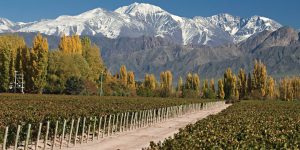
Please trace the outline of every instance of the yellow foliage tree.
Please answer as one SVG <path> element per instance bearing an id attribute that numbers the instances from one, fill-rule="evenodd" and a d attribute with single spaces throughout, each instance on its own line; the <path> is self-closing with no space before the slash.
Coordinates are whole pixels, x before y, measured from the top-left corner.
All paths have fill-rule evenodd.
<path id="1" fill-rule="evenodd" d="M 123 84 L 126 85 L 127 85 L 127 81 L 128 77 L 127 78 L 128 73 L 127 75 L 127 70 L 125 65 L 122 65 L 120 68 L 120 78 Z"/>
<path id="2" fill-rule="evenodd" d="M 267 76 L 268 78 L 266 66 L 260 61 L 255 60 L 254 68 L 253 73 L 253 83 L 252 87 L 254 91 L 255 90 L 259 91 L 261 96 L 264 97 L 266 95 L 267 81 Z"/>
<path id="3" fill-rule="evenodd" d="M 63 35 L 61 38 L 59 45 L 59 48 L 63 53 L 68 54 L 78 54 L 82 55 L 83 51 L 82 50 L 82 45 L 80 37 L 78 35 L 68 36 Z"/>
<path id="4" fill-rule="evenodd" d="M 275 96 L 275 82 L 273 78 L 269 76 L 267 82 L 266 95 L 269 99 L 273 99 Z"/>
<path id="5" fill-rule="evenodd" d="M 40 93 L 42 93 L 43 89 L 44 88 L 46 84 L 46 80 L 48 63 L 48 43 L 46 38 L 43 38 L 41 34 L 39 32 L 35 38 L 34 37 L 33 43 L 33 47 L 30 54 L 30 60 L 31 64 L 30 65 L 31 77 L 33 92 Z"/>
<path id="6" fill-rule="evenodd" d="M 127 82 L 128 80 L 127 84 L 129 88 L 134 89 L 135 89 L 135 77 L 134 72 L 130 71 L 128 73 L 128 78 Z"/>
<path id="7" fill-rule="evenodd" d="M 144 87 L 149 89 L 154 90 L 156 89 L 156 82 L 157 84 L 154 74 L 149 74 L 151 75 L 147 74 L 145 76 L 144 83 Z"/>
<path id="8" fill-rule="evenodd" d="M 224 99 L 225 96 L 224 89 L 223 81 L 220 79 L 218 81 L 218 96 L 220 99 Z"/>

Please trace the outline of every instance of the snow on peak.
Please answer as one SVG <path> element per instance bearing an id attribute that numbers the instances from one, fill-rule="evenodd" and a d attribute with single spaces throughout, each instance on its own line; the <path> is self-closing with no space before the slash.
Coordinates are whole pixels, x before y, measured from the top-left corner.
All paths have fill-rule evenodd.
<path id="1" fill-rule="evenodd" d="M 165 12 L 163 9 L 157 6 L 145 3 L 134 3 L 128 6 L 124 6 L 119 8 L 115 10 L 115 12 L 123 14 L 129 14 L 135 16 L 137 13 L 144 14 L 158 13 Z"/>
<path id="2" fill-rule="evenodd" d="M 12 26 L 15 24 L 13 22 L 5 18 L 0 18 L 0 25 Z"/>

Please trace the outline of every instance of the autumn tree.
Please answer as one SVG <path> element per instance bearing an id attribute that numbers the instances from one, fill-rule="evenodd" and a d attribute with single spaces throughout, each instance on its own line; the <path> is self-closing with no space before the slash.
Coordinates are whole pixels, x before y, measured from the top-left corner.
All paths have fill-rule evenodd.
<path id="1" fill-rule="evenodd" d="M 128 76 L 127 82 L 127 86 L 132 89 L 135 89 L 135 77 L 134 72 L 130 71 L 129 71 L 127 76 Z"/>
<path id="2" fill-rule="evenodd" d="M 287 77 L 280 80 L 279 87 L 280 99 L 289 101 L 291 100 L 298 99 L 299 101 L 300 97 L 300 78 L 298 77 Z"/>
<path id="3" fill-rule="evenodd" d="M 164 88 L 170 90 L 172 89 L 172 75 L 171 71 L 164 71 L 166 72 L 161 72 L 160 75 L 160 80 L 161 88 Z"/>
<path id="4" fill-rule="evenodd" d="M 143 83 L 144 87 L 149 89 L 154 90 L 156 89 L 156 82 L 157 84 L 154 74 L 147 74 L 145 75 L 144 84 Z"/>
<path id="5" fill-rule="evenodd" d="M 59 47 L 59 48 L 63 53 L 68 54 L 82 54 L 82 46 L 80 37 L 78 35 L 68 36 L 63 35 L 60 40 Z"/>
<path id="6" fill-rule="evenodd" d="M 203 94 L 205 95 L 209 90 L 208 80 L 206 80 L 208 79 L 204 80 L 203 84 L 202 89 Z"/>
<path id="7" fill-rule="evenodd" d="M 230 68 L 228 68 L 224 74 L 224 85 L 225 99 L 231 99 L 235 100 L 239 94 L 238 89 L 236 85 L 237 83 L 237 79 L 235 75 L 234 76 Z"/>
<path id="8" fill-rule="evenodd" d="M 213 93 L 217 92 L 215 90 L 215 88 L 214 79 L 211 79 L 210 82 L 210 88 Z"/>
<path id="9" fill-rule="evenodd" d="M 4 35 L 0 36 L 0 84 L 0 91 L 7 92 L 9 87 L 10 82 L 13 82 L 15 71 L 19 71 L 21 70 L 16 70 L 17 54 L 18 50 L 21 49 L 25 48 L 25 43 L 24 39 L 18 36 L 14 35 Z"/>
<path id="10" fill-rule="evenodd" d="M 247 81 L 248 83 L 246 73 L 244 69 L 240 69 L 238 75 L 238 86 L 239 94 L 240 98 L 242 98 L 246 96 L 247 92 L 248 88 L 247 90 Z"/>
<path id="11" fill-rule="evenodd" d="M 224 99 L 225 98 L 224 87 L 223 82 L 220 78 L 218 81 L 218 96 L 220 99 Z"/>
<path id="12" fill-rule="evenodd" d="M 275 82 L 273 78 L 269 76 L 267 82 L 266 94 L 267 98 L 272 99 L 275 97 Z"/>
<path id="13" fill-rule="evenodd" d="M 182 91 L 183 85 L 183 81 L 181 75 L 178 79 L 177 87 L 177 91 Z"/>
<path id="14" fill-rule="evenodd" d="M 184 86 L 182 90 L 182 96 L 185 97 L 193 98 L 201 96 L 200 95 L 200 80 L 199 75 L 195 73 L 195 74 L 188 73 L 186 77 L 186 80 Z"/>
<path id="15" fill-rule="evenodd" d="M 195 91 L 199 91 L 200 89 L 200 79 L 198 75 L 198 74 L 195 73 L 193 76 L 193 79 L 192 86 Z"/>
<path id="16" fill-rule="evenodd" d="M 254 68 L 253 73 L 253 83 L 252 87 L 254 91 L 255 90 L 259 92 L 260 96 L 264 97 L 266 95 L 267 79 L 268 75 L 267 74 L 267 70 L 265 65 L 260 61 L 255 60 Z"/>
<path id="17" fill-rule="evenodd" d="M 31 78 L 32 88 L 33 92 L 38 93 L 42 93 L 44 88 L 46 84 L 46 80 L 48 63 L 48 43 L 46 38 L 43 38 L 41 34 L 39 32 L 35 37 L 33 41 L 33 46 L 30 53 L 30 64 Z"/>
<path id="18" fill-rule="evenodd" d="M 191 73 L 188 73 L 186 77 L 185 85 L 185 89 L 193 89 L 193 77 Z"/>
<path id="19" fill-rule="evenodd" d="M 120 68 L 120 78 L 123 84 L 126 86 L 127 84 L 128 76 L 127 78 L 128 73 L 127 75 L 127 70 L 125 65 L 122 65 Z"/>
<path id="20" fill-rule="evenodd" d="M 173 79 L 171 71 L 164 71 L 166 72 L 161 72 L 160 75 L 160 96 L 163 97 L 167 97 L 171 95 L 172 91 L 172 77 Z"/>

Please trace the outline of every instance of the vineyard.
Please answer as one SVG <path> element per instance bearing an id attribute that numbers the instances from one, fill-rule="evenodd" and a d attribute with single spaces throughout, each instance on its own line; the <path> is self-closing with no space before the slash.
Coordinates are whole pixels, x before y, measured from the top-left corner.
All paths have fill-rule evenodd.
<path id="1" fill-rule="evenodd" d="M 150 149 L 283 149 L 300 149 L 300 102 L 298 101 L 291 102 L 273 101 L 243 101 L 243 102 L 235 104 L 217 115 L 209 117 L 200 121 L 193 125 L 189 125 L 173 137 L 175 138 L 170 138 L 161 143 L 151 143 Z"/>
<path id="2" fill-rule="evenodd" d="M 130 97 L 131 98 L 123 97 L 109 97 L 87 96 L 75 96 L 53 95 L 26 95 L 4 94 L 0 94 L 0 140 L 1 142 L 4 134 L 4 127 L 9 126 L 15 128 L 19 125 L 25 126 L 30 123 L 36 128 L 39 122 L 44 122 L 49 121 L 53 123 L 56 121 L 61 121 L 62 123 L 64 119 L 73 119 L 81 117 L 104 116 L 104 115 L 113 114 L 124 112 L 130 112 L 149 109 L 153 109 L 178 105 L 205 102 L 205 100 L 193 99 L 160 98 L 152 98 Z"/>

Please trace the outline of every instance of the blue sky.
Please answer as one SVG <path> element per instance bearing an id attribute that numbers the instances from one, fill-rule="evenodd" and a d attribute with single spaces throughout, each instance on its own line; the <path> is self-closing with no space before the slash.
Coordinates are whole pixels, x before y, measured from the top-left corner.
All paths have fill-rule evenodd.
<path id="1" fill-rule="evenodd" d="M 99 7 L 109 10 L 113 10 L 121 6 L 128 5 L 135 2 L 144 3 L 148 3 L 156 5 L 176 15 L 185 17 L 202 16 L 209 16 L 221 13 L 227 13 L 243 17 L 247 17 L 257 15 L 265 16 L 273 19 L 284 25 L 288 25 L 298 29 L 300 28 L 300 0 L 1 0 L 0 5 L 0 17 L 8 18 L 13 21 L 24 21 L 22 22 L 34 21 L 42 19 L 52 19 L 62 15 L 76 15 L 88 10 Z"/>

